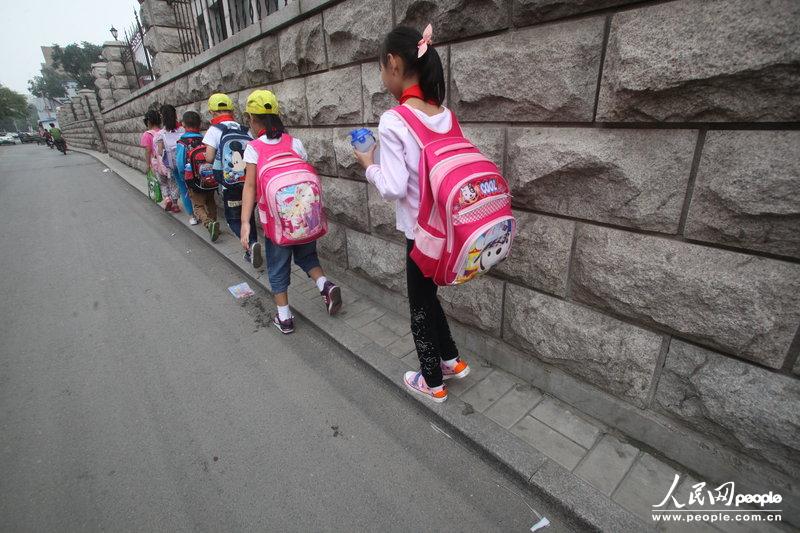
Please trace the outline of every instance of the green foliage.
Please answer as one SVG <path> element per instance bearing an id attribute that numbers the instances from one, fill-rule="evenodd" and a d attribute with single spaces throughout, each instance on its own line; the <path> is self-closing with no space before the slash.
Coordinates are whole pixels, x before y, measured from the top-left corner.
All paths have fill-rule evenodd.
<path id="1" fill-rule="evenodd" d="M 26 97 L 4 86 L 0 85 L 0 118 L 4 119 L 9 118 L 15 118 L 20 119 L 25 118 L 28 113 L 28 105 Z"/>
<path id="2" fill-rule="evenodd" d="M 94 79 L 91 72 L 91 64 L 99 61 L 99 57 L 103 47 L 84 41 L 80 45 L 76 43 L 72 43 L 62 48 L 58 45 L 53 45 L 53 61 L 56 68 L 62 68 L 72 79 L 78 83 L 78 88 L 93 88 L 94 84 Z"/>
<path id="3" fill-rule="evenodd" d="M 27 129 L 28 125 L 36 126 L 38 118 L 35 106 L 29 105 L 24 95 L 18 93 L 4 86 L 0 85 L 0 130 L 7 131 L 15 131 L 18 129 Z"/>
<path id="4" fill-rule="evenodd" d="M 64 86 L 66 82 L 70 81 L 69 77 L 61 74 L 52 68 L 43 65 L 41 69 L 41 75 L 35 77 L 28 81 L 29 90 L 33 95 L 38 97 L 55 98 L 66 97 L 66 92 Z"/>

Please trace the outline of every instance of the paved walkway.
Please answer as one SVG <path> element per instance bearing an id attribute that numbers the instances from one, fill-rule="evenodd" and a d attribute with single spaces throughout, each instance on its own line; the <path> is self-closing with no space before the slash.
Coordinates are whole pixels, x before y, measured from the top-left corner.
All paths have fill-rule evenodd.
<path id="1" fill-rule="evenodd" d="M 544 457 L 559 466 L 551 468 L 554 481 L 549 494 L 576 512 L 582 504 L 590 508 L 585 519 L 604 530 L 720 532 L 775 532 L 784 530 L 768 524 L 721 524 L 719 528 L 702 524 L 653 524 L 651 506 L 662 501 L 677 474 L 682 476 L 676 494 L 687 498 L 697 480 L 690 474 L 628 441 L 619 433 L 507 372 L 496 368 L 471 350 L 464 339 L 455 338 L 472 369 L 468 378 L 448 384 L 450 397 L 445 404 L 458 404 L 461 417 L 454 420 L 439 412 L 457 430 L 513 469 L 526 462 L 524 457 Z M 325 265 L 343 291 L 344 307 L 340 316 L 332 319 L 325 314 L 317 288 L 297 267 L 293 267 L 290 300 L 294 310 L 312 321 L 334 340 L 385 374 L 387 378 L 401 388 L 402 369 L 419 369 L 406 310 L 390 309 L 369 298 L 369 282 L 349 282 L 336 276 L 336 270 Z M 268 290 L 267 273 L 255 271 L 243 262 L 241 245 L 226 227 L 214 247 L 237 264 Z M 141 173 L 103 154 L 89 152 L 136 188 L 146 194 L 145 179 Z M 461 426 L 468 417 L 488 421 L 489 436 L 477 437 Z M 497 436 L 515 437 L 513 444 L 521 444 L 510 457 L 492 447 Z M 544 462 L 531 460 L 534 468 L 529 480 L 536 486 Z M 175 216 L 206 241 L 207 233 L 201 226 L 189 227 L 185 215 Z M 425 406 L 435 411 L 440 408 L 428 401 Z M 548 490 L 547 483 L 543 482 L 537 489 Z"/>

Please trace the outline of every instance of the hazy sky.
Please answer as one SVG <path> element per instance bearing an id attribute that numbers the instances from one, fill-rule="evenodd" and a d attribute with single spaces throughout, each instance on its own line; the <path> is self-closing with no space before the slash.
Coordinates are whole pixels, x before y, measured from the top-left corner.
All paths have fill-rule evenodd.
<path id="1" fill-rule="evenodd" d="M 98 45 L 112 38 L 109 30 L 112 25 L 119 30 L 121 39 L 123 28 L 129 28 L 134 21 L 133 9 L 139 5 L 137 0 L 0 0 L 0 83 L 27 95 L 27 81 L 38 73 L 44 60 L 39 46 L 55 44 L 65 45 L 74 42 L 88 41 Z"/>

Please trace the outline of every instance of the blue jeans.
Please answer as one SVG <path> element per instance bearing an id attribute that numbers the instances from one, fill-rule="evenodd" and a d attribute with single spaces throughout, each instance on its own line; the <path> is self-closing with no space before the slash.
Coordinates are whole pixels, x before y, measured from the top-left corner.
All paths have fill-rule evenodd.
<path id="1" fill-rule="evenodd" d="M 239 238 L 241 237 L 241 215 L 242 189 L 241 185 L 233 188 L 222 188 L 222 194 L 225 218 L 228 225 L 232 232 Z M 258 227 L 255 216 L 255 208 L 251 220 L 249 240 L 250 245 L 258 241 Z"/>
<path id="2" fill-rule="evenodd" d="M 273 295 L 287 292 L 290 282 L 291 262 L 293 256 L 294 261 L 307 275 L 313 269 L 320 266 L 316 248 L 316 241 L 302 245 L 280 246 L 272 243 L 269 239 L 266 239 L 266 255 L 268 275 Z"/>

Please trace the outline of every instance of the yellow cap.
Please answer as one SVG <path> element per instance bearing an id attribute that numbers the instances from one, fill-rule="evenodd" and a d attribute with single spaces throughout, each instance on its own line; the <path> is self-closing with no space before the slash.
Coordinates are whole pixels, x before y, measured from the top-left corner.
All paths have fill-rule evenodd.
<path id="1" fill-rule="evenodd" d="M 246 112 L 254 114 L 279 114 L 279 107 L 278 100 L 272 92 L 267 90 L 255 90 L 248 97 L 246 105 Z"/>
<path id="2" fill-rule="evenodd" d="M 208 101 L 208 109 L 211 111 L 220 111 L 224 110 L 229 111 L 233 111 L 233 103 L 231 99 L 225 94 L 220 93 L 212 94 Z"/>

